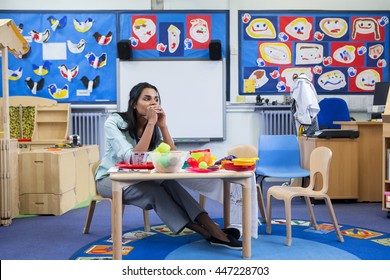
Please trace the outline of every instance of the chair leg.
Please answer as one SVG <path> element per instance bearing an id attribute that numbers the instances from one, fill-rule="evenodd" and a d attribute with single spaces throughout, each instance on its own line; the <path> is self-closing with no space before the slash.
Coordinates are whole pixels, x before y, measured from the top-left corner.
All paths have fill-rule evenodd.
<path id="1" fill-rule="evenodd" d="M 310 225 L 312 225 L 316 231 L 317 229 L 318 231 L 318 226 L 314 213 L 312 205 L 310 198 L 305 196 L 304 198 L 308 209 L 310 214 Z"/>
<path id="2" fill-rule="evenodd" d="M 93 216 L 96 204 L 96 200 L 91 200 L 90 203 L 87 216 L 85 225 L 83 231 L 84 235 L 85 234 L 89 233 L 90 225 L 92 221 Z"/>
<path id="3" fill-rule="evenodd" d="M 203 209 L 205 206 L 205 200 L 206 200 L 205 196 L 200 194 L 199 197 L 199 203 Z"/>
<path id="4" fill-rule="evenodd" d="M 144 231 L 146 232 L 150 232 L 151 228 L 150 229 L 150 224 L 149 211 L 147 210 L 143 210 L 144 224 Z"/>
<path id="5" fill-rule="evenodd" d="M 284 200 L 285 209 L 286 225 L 286 244 L 287 246 L 291 246 L 292 241 L 291 218 L 291 200 Z"/>
<path id="6" fill-rule="evenodd" d="M 258 206 L 262 217 L 262 221 L 263 223 L 267 223 L 267 219 L 265 207 L 264 202 L 262 191 L 262 190 L 259 184 L 257 184 L 257 194 Z"/>
<path id="7" fill-rule="evenodd" d="M 267 223 L 266 229 L 266 233 L 270 234 L 272 230 L 271 227 L 271 219 L 272 215 L 271 211 L 272 207 L 272 198 L 270 194 L 271 193 L 267 193 L 267 216 L 266 225 Z"/>
<path id="8" fill-rule="evenodd" d="M 337 221 L 333 207 L 333 206 L 329 197 L 328 196 L 324 198 L 332 219 L 333 224 L 335 228 L 335 229 L 339 242 L 344 242 L 344 239 Z"/>

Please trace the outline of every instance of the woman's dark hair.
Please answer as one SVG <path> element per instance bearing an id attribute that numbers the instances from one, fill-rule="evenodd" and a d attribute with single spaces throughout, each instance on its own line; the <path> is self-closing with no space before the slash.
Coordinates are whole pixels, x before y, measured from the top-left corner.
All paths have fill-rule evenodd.
<path id="1" fill-rule="evenodd" d="M 134 104 L 136 104 L 143 90 L 147 88 L 152 88 L 157 92 L 159 99 L 159 103 L 161 103 L 159 93 L 156 87 L 146 82 L 141 82 L 133 87 L 130 91 L 129 96 L 128 107 L 126 112 L 118 112 L 118 113 L 128 125 L 125 129 L 118 127 L 121 131 L 128 131 L 129 135 L 133 138 L 138 140 L 137 131 L 137 116 L 136 111 L 134 108 Z M 156 148 L 160 142 L 161 137 L 160 132 L 157 126 L 155 126 L 151 141 L 149 146 L 149 150 L 152 150 Z"/>

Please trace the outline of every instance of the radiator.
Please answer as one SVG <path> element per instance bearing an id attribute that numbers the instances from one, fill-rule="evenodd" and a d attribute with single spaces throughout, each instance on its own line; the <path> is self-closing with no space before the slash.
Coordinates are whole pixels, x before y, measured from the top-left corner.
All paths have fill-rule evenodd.
<path id="1" fill-rule="evenodd" d="M 80 113 L 72 113 L 72 130 L 73 134 L 79 135 L 81 139 L 81 143 L 84 145 L 99 145 L 100 155 L 102 155 L 104 150 L 104 123 L 106 119 L 108 114 L 104 112 L 84 112 Z"/>
<path id="2" fill-rule="evenodd" d="M 0 225 L 10 225 L 13 218 L 19 214 L 19 190 L 18 167 L 18 143 L 16 139 L 8 140 L 4 139 L 0 139 Z"/>
<path id="3" fill-rule="evenodd" d="M 292 115 L 290 110 L 264 110 L 260 111 L 262 123 L 262 134 L 269 135 L 277 135 L 294 134 L 293 129 L 293 120 Z"/>

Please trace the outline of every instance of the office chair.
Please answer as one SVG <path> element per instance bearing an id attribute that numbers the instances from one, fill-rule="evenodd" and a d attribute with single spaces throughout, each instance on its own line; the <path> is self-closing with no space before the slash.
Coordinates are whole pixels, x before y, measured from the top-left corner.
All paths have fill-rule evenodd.
<path id="1" fill-rule="evenodd" d="M 319 129 L 340 129 L 341 125 L 337 124 L 333 124 L 334 121 L 350 121 L 351 119 L 349 111 L 348 106 L 345 100 L 341 98 L 323 98 L 319 103 L 320 111 L 317 116 L 318 120 Z"/>
<path id="2" fill-rule="evenodd" d="M 89 206 L 88 212 L 85 225 L 83 231 L 84 235 L 85 234 L 89 233 L 90 227 L 92 220 L 95 208 L 97 201 L 101 201 L 106 200 L 110 202 L 111 204 L 112 200 L 111 198 L 107 198 L 100 196 L 97 190 L 96 185 L 96 181 L 94 181 L 95 183 L 95 194 L 91 200 Z M 148 210 L 143 210 L 144 222 L 144 230 L 146 231 L 150 231 L 149 213 Z M 95 177 L 95 172 L 97 168 L 100 164 L 100 160 L 91 165 L 91 172 L 94 179 Z M 125 206 L 123 203 L 122 208 L 122 217 L 123 215 L 125 207 Z"/>
<path id="3" fill-rule="evenodd" d="M 311 217 L 311 223 L 317 231 L 318 227 L 314 214 L 314 213 L 310 198 L 317 198 L 324 199 L 328 209 L 339 241 L 344 242 L 334 211 L 331 200 L 327 194 L 329 181 L 329 173 L 332 156 L 332 151 L 326 147 L 318 147 L 313 150 L 310 156 L 310 183 L 308 187 L 304 188 L 300 187 L 282 186 L 273 186 L 268 189 L 267 196 L 267 213 L 268 217 L 266 231 L 269 235 L 271 232 L 271 215 L 272 203 L 271 198 L 274 197 L 275 199 L 284 200 L 286 221 L 286 245 L 290 247 L 292 242 L 291 223 L 291 200 L 295 197 L 304 197 L 308 209 Z M 322 188 L 318 190 L 315 190 L 318 177 L 319 174 L 322 178 Z"/>
<path id="4" fill-rule="evenodd" d="M 289 179 L 289 183 L 290 185 L 293 178 L 302 178 L 302 186 L 303 186 L 305 178 L 310 176 L 310 171 L 302 168 L 300 164 L 300 150 L 297 135 L 260 135 L 258 146 L 258 154 L 259 160 L 256 166 L 256 178 L 259 183 L 260 188 L 262 189 L 263 180 L 268 177 L 275 178 L 284 178 Z"/>

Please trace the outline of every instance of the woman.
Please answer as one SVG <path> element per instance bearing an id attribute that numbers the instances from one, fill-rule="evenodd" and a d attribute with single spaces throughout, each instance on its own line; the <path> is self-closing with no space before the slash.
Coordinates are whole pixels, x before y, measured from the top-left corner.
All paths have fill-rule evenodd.
<path id="1" fill-rule="evenodd" d="M 156 148 L 162 141 L 168 144 L 172 150 L 177 149 L 169 132 L 166 121 L 166 115 L 160 103 L 160 98 L 157 88 L 149 83 L 144 82 L 138 84 L 131 89 L 128 104 L 127 112 L 115 113 L 109 116 L 105 123 L 106 149 L 101 164 L 98 168 L 96 173 L 97 187 L 99 194 L 105 197 L 112 197 L 111 182 L 107 173 L 108 169 L 123 160 L 128 162 L 132 153 L 150 151 Z M 182 186 L 175 180 L 166 180 L 164 181 L 144 181 L 128 187 L 123 190 L 123 203 L 134 205 L 146 210 L 153 209 L 161 219 L 174 233 L 178 234 L 186 227 L 200 234 L 213 245 L 227 247 L 233 249 L 242 249 L 242 242 L 237 240 L 240 236 L 239 230 L 231 228 L 221 230 L 212 220 L 207 213 Z"/>

